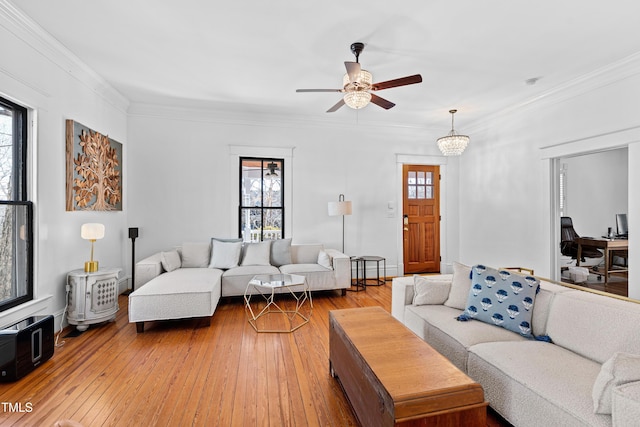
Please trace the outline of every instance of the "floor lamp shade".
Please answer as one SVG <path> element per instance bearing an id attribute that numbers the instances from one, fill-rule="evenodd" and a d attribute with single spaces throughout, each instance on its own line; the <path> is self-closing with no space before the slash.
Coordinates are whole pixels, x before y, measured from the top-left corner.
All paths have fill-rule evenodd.
<path id="1" fill-rule="evenodd" d="M 328 212 L 329 216 L 352 215 L 352 201 L 346 201 L 342 200 L 337 202 L 328 202 Z"/>
<path id="2" fill-rule="evenodd" d="M 328 202 L 328 216 L 342 216 L 342 252 L 344 252 L 344 215 L 352 215 L 352 201 L 344 201 L 344 195 L 340 193 L 338 202 Z"/>

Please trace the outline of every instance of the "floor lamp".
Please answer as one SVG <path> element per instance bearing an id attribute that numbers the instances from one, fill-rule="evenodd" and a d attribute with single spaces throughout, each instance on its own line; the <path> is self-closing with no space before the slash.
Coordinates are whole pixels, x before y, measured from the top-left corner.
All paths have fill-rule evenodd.
<path id="1" fill-rule="evenodd" d="M 328 212 L 329 216 L 342 216 L 342 251 L 344 254 L 344 215 L 352 215 L 352 201 L 344 201 L 345 195 L 340 193 L 338 202 L 328 202 Z"/>

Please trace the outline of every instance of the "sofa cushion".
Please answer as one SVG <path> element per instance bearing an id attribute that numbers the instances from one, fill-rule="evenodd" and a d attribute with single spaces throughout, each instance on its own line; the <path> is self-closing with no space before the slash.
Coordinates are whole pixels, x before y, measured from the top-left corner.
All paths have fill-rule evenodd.
<path id="1" fill-rule="evenodd" d="M 209 242 L 205 243 L 184 243 L 181 248 L 182 252 L 182 259 L 181 268 L 205 268 L 208 266 L 211 254 L 210 252 L 211 248 Z"/>
<path id="2" fill-rule="evenodd" d="M 177 250 L 173 250 L 166 252 L 161 252 L 160 259 L 161 257 L 161 263 L 163 268 L 166 272 L 170 272 L 175 270 L 181 267 L 181 259 L 179 254 Z"/>
<path id="3" fill-rule="evenodd" d="M 336 278 L 333 270 L 314 263 L 308 263 L 306 264 L 290 264 L 281 266 L 279 271 L 285 274 L 296 274 L 305 276 L 307 284 L 311 290 L 315 291 L 322 290 L 336 289 Z"/>
<path id="4" fill-rule="evenodd" d="M 550 308 L 547 324 L 547 331 L 553 342 L 574 352 L 602 364 L 610 358 L 617 352 L 640 354 L 640 339 L 638 339 L 638 326 L 640 322 L 640 304 L 624 301 L 611 297 L 578 290 L 571 290 L 566 292 L 556 293 Z"/>
<path id="5" fill-rule="evenodd" d="M 298 244 L 291 246 L 292 262 L 294 264 L 312 264 L 317 263 L 318 255 L 321 250 L 325 250 L 322 244 Z"/>
<path id="6" fill-rule="evenodd" d="M 217 240 L 212 240 L 211 261 L 210 259 L 209 268 L 228 269 L 238 266 L 242 247 L 242 242 L 225 242 Z"/>
<path id="7" fill-rule="evenodd" d="M 171 272 L 161 274 L 134 291 L 129 297 L 129 322 L 135 322 L 209 316 L 214 312 L 221 294 L 221 270 L 205 268 L 181 268 Z"/>
<path id="8" fill-rule="evenodd" d="M 279 268 L 281 265 L 292 264 L 291 245 L 292 239 L 280 239 L 272 241 L 271 250 L 271 264 Z"/>
<path id="9" fill-rule="evenodd" d="M 510 330 L 528 338 L 533 338 L 531 325 L 532 311 L 539 285 L 539 281 L 532 276 L 524 276 L 504 270 L 499 270 L 481 265 L 477 265 L 472 268 L 472 283 L 465 310 L 458 320 L 474 319 Z"/>
<path id="10" fill-rule="evenodd" d="M 444 305 L 462 310 L 465 309 L 471 285 L 471 267 L 453 261 L 453 274 L 450 292 L 448 299 L 445 301 Z"/>
<path id="11" fill-rule="evenodd" d="M 523 337 L 511 331 L 481 322 L 461 322 L 455 321 L 455 317 L 460 313 L 459 309 L 449 307 L 442 305 L 424 305 L 420 306 L 408 305 L 405 310 L 404 317 L 404 324 L 433 347 L 437 351 L 442 354 L 461 370 L 466 372 L 467 368 L 468 348 L 479 343 L 497 341 L 525 341 Z"/>
<path id="12" fill-rule="evenodd" d="M 271 241 L 263 241 L 265 242 L 245 243 L 242 250 L 242 260 L 240 265 L 244 266 L 253 265 L 261 265 L 266 266 L 271 265 L 270 263 Z"/>
<path id="13" fill-rule="evenodd" d="M 235 296 L 244 295 L 249 282 L 255 275 L 270 274 L 279 274 L 280 272 L 278 268 L 274 266 L 264 266 L 254 265 L 252 266 L 240 266 L 224 271 L 222 278 L 222 296 Z"/>
<path id="14" fill-rule="evenodd" d="M 427 276 L 413 275 L 415 290 L 413 301 L 412 300 L 413 305 L 422 305 L 443 304 L 448 298 L 451 285 L 451 281 L 447 279 L 432 279 Z"/>
<path id="15" fill-rule="evenodd" d="M 611 416 L 594 414 L 591 389 L 600 369 L 600 364 L 553 344 L 531 340 L 516 341 L 488 342 L 475 345 L 469 349 L 468 368 L 468 375 L 483 386 L 486 399 L 496 411 L 504 416 L 513 426 L 611 426 Z"/>
<path id="16" fill-rule="evenodd" d="M 612 410 L 612 393 L 613 389 L 620 385 L 640 380 L 640 355 L 617 352 L 608 360 L 602 366 L 600 372 L 594 384 L 592 393 L 594 406 L 594 412 L 600 414 L 611 414 Z"/>

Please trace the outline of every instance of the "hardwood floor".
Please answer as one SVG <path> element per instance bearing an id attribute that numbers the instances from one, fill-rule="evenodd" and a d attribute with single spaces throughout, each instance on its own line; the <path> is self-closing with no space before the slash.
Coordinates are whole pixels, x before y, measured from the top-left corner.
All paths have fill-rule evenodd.
<path id="1" fill-rule="evenodd" d="M 127 296 L 119 296 L 120 309 L 115 322 L 94 326 L 78 336 L 70 329 L 64 330 L 59 340 L 65 344 L 56 348 L 54 356 L 26 377 L 14 383 L 0 383 L 0 426 L 51 426 L 59 419 L 72 419 L 86 427 L 120 425 L 153 426 L 271 425 L 349 426 L 358 424 L 337 382 L 328 373 L 328 310 L 379 305 L 390 312 L 391 300 L 391 281 L 384 286 L 367 288 L 366 292 L 349 292 L 343 298 L 338 291 L 313 294 L 313 313 L 309 323 L 291 334 L 259 334 L 248 324 L 241 299 L 225 299 L 218 307 L 208 328 L 200 319 L 147 323 L 144 334 L 137 334 L 135 325 L 127 322 Z M 490 412 L 488 425 L 493 427 L 509 425 Z"/>

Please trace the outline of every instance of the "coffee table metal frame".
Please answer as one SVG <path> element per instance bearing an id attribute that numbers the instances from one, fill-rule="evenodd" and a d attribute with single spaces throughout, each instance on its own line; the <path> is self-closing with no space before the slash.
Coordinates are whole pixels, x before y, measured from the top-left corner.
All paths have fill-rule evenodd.
<path id="1" fill-rule="evenodd" d="M 259 333 L 265 332 L 276 333 L 291 333 L 309 322 L 313 306 L 310 290 L 305 277 L 301 275 L 287 274 L 268 274 L 264 275 L 256 275 L 250 280 L 244 293 L 245 309 L 250 325 Z M 284 315 L 287 319 L 289 325 L 289 329 L 263 329 L 258 326 L 258 319 L 273 314 Z M 294 298 L 296 302 L 295 310 L 284 310 L 276 300 L 277 294 L 285 294 Z M 260 296 L 262 299 L 266 304 L 263 308 L 258 311 L 253 308 L 251 304 L 251 299 Z M 307 302 L 309 306 L 308 316 L 301 311 L 306 304 Z M 294 325 L 296 318 L 302 319 L 301 323 Z M 293 290 L 302 286 L 302 291 L 298 290 Z"/>

